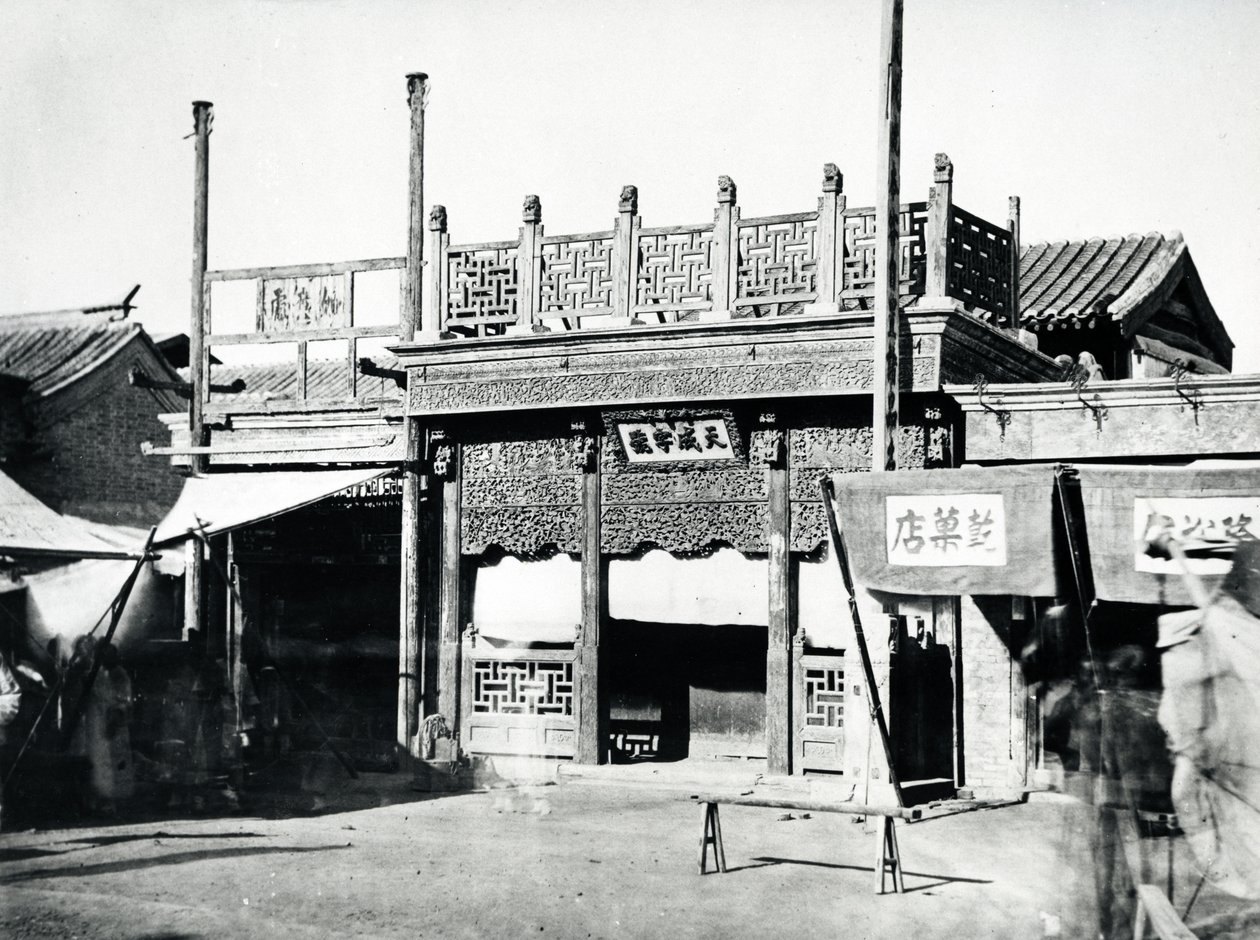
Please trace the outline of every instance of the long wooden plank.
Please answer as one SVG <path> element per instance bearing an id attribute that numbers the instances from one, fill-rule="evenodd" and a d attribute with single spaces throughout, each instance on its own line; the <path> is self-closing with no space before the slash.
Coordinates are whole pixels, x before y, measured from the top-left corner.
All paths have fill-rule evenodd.
<path id="1" fill-rule="evenodd" d="M 220 281 L 287 278 L 292 277 L 311 277 L 352 272 L 366 272 L 406 268 L 406 259 L 402 257 L 385 258 L 276 266 L 216 270 L 206 272 L 205 280 L 211 282 Z"/>
<path id="2" fill-rule="evenodd" d="M 922 808 L 803 799 L 781 799 L 740 795 L 703 793 L 688 796 L 691 801 L 699 803 L 711 803 L 806 811 L 856 815 L 881 816 L 916 821 L 922 818 Z"/>
<path id="3" fill-rule="evenodd" d="M 272 331 L 208 335 L 207 340 L 210 345 L 236 345 L 259 344 L 306 341 L 312 342 L 370 337 L 394 337 L 398 335 L 398 329 L 396 325 L 368 326 L 312 329 L 308 330 Z"/>

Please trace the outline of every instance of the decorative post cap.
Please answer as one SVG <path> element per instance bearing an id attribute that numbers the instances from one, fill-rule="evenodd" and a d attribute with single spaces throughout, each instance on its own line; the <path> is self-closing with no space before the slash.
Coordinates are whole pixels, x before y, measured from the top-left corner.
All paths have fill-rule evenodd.
<path id="1" fill-rule="evenodd" d="M 428 230 L 438 232 L 447 232 L 447 211 L 445 206 L 441 205 L 435 205 L 431 207 L 428 223 Z"/>
<path id="2" fill-rule="evenodd" d="M 826 193 L 839 193 L 843 191 L 843 176 L 837 165 L 831 162 L 824 164 L 823 171 L 823 191 Z"/>
<path id="3" fill-rule="evenodd" d="M 1019 196 L 1010 196 L 1008 199 L 1008 217 L 1014 219 L 1019 218 L 1020 212 L 1021 201 Z"/>
<path id="4" fill-rule="evenodd" d="M 541 205 L 539 196 L 531 194 L 525 196 L 522 211 L 522 220 L 526 223 L 536 223 L 541 222 Z"/>
<path id="5" fill-rule="evenodd" d="M 619 199 L 618 210 L 622 213 L 638 214 L 638 193 L 637 186 L 631 184 L 623 186 Z"/>
<path id="6" fill-rule="evenodd" d="M 423 108 L 425 101 L 425 93 L 427 89 L 428 74 L 421 72 L 408 73 L 406 77 L 407 82 L 408 100 L 408 104 L 412 106 L 414 97 L 418 94 L 421 96 L 419 103 Z"/>
<path id="7" fill-rule="evenodd" d="M 724 175 L 720 175 L 718 181 L 718 189 L 717 200 L 719 204 L 724 204 L 735 205 L 737 200 L 737 188 L 735 183 L 730 176 Z"/>
<path id="8" fill-rule="evenodd" d="M 934 163 L 934 182 L 939 183 L 951 182 L 953 178 L 953 165 L 946 153 L 940 152 L 935 154 Z"/>

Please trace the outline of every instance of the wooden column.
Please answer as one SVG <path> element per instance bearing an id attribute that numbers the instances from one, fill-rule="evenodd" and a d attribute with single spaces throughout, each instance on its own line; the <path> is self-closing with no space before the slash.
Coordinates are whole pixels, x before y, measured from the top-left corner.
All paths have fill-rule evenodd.
<path id="1" fill-rule="evenodd" d="M 459 730 L 459 687 L 462 598 L 461 569 L 462 565 L 461 546 L 460 492 L 461 458 L 459 444 L 444 442 L 434 446 L 433 469 L 441 490 L 441 504 L 438 621 L 439 637 L 437 707 L 453 732 Z"/>
<path id="2" fill-rule="evenodd" d="M 400 550 L 400 599 L 398 649 L 399 661 L 396 724 L 396 742 L 415 756 L 419 756 L 418 726 L 422 704 L 424 654 L 422 638 L 424 629 L 425 557 L 424 492 L 420 467 L 423 456 L 423 434 L 416 417 L 405 417 L 405 455 L 402 470 L 401 543 Z"/>
<path id="3" fill-rule="evenodd" d="M 763 454 L 767 465 L 769 498 L 767 539 L 769 550 L 769 610 L 766 691 L 766 730 L 767 770 L 773 774 L 788 774 L 792 772 L 791 655 L 792 627 L 792 600 L 790 558 L 790 495 L 784 431 L 775 428 L 761 432 L 769 438 Z"/>
<path id="4" fill-rule="evenodd" d="M 206 336 L 208 329 L 208 289 L 205 281 L 208 253 L 209 138 L 213 116 L 213 104 L 206 101 L 193 101 L 195 158 L 192 266 L 190 284 L 189 366 L 192 388 L 189 410 L 189 441 L 192 448 L 202 448 L 207 444 L 204 414 L 209 386 L 209 360 Z M 184 589 L 184 636 L 194 629 L 202 632 L 203 642 L 205 621 L 204 551 L 199 539 L 190 539 L 187 544 Z M 193 476 L 204 474 L 208 465 L 208 455 L 194 452 L 189 458 Z"/>
<path id="5" fill-rule="evenodd" d="M 1021 201 L 1019 196 L 1011 196 L 1008 200 L 1008 230 L 1011 235 L 1010 300 L 1009 322 L 1005 324 L 1008 328 L 1016 330 L 1020 329 L 1020 226 Z"/>
<path id="6" fill-rule="evenodd" d="M 737 225 L 739 214 L 737 203 L 737 188 L 730 176 L 719 176 L 713 238 L 712 271 L 712 310 L 701 312 L 700 319 L 704 321 L 718 321 L 731 319 L 737 294 L 738 276 L 738 248 Z"/>
<path id="7" fill-rule="evenodd" d="M 420 465 L 423 454 L 423 438 L 418 419 L 405 416 L 402 485 L 398 656 L 399 660 L 396 711 L 396 743 L 418 757 L 417 732 L 421 705 L 423 657 L 423 603 L 422 483 Z M 404 302 L 399 325 L 400 340 L 412 342 L 423 324 L 424 208 L 424 112 L 427 94 L 427 74 L 413 73 L 406 76 L 411 120 L 409 179 L 408 251 L 405 272 Z"/>
<path id="8" fill-rule="evenodd" d="M 427 95 L 427 74 L 418 72 L 406 76 L 411 122 L 409 173 L 409 232 L 404 295 L 405 301 L 400 322 L 400 340 L 411 343 L 420 324 L 424 255 L 424 114 Z"/>
<path id="9" fill-rule="evenodd" d="M 879 471 L 896 469 L 895 444 L 899 405 L 899 181 L 901 86 L 902 0 L 884 0 L 881 40 L 881 64 L 880 137 L 877 149 L 878 161 L 877 172 L 875 306 L 873 329 L 873 437 L 872 470 Z"/>
<path id="10" fill-rule="evenodd" d="M 950 221 L 952 213 L 952 195 L 953 165 L 946 153 L 936 153 L 934 163 L 934 184 L 929 193 L 928 214 L 925 227 L 926 260 L 925 297 L 948 297 L 948 286 Z"/>
<path id="11" fill-rule="evenodd" d="M 845 206 L 845 198 L 843 194 L 843 177 L 835 163 L 826 163 L 824 167 L 823 191 L 819 201 L 819 210 L 817 234 L 817 299 L 809 308 L 810 312 L 827 313 L 839 311 L 838 298 L 840 292 L 843 272 L 843 214 Z"/>
<path id="12" fill-rule="evenodd" d="M 606 711 L 603 705 L 600 670 L 601 641 L 600 633 L 604 604 L 605 577 L 601 546 L 600 515 L 600 438 L 582 427 L 583 434 L 578 439 L 579 454 L 583 469 L 582 489 L 583 531 L 581 582 L 582 592 L 582 622 L 577 641 L 578 691 L 578 737 L 576 758 L 579 763 L 601 764 L 607 751 Z"/>
<path id="13" fill-rule="evenodd" d="M 619 198 L 618 215 L 614 229 L 613 259 L 614 279 L 612 296 L 614 309 L 611 318 L 611 326 L 630 325 L 635 322 L 633 309 L 636 295 L 637 257 L 638 232 L 640 223 L 638 213 L 638 193 L 635 185 L 625 185 Z"/>

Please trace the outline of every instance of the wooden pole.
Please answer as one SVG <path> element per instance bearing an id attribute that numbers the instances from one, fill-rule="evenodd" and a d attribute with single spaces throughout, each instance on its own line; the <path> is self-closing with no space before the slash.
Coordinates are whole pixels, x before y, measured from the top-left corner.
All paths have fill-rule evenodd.
<path id="1" fill-rule="evenodd" d="M 192 266 L 190 284 L 190 374 L 189 439 L 193 449 L 189 459 L 193 476 L 203 475 L 208 465 L 208 457 L 201 449 L 207 445 L 204 418 L 204 406 L 208 396 L 208 360 L 206 340 L 208 329 L 208 290 L 205 279 L 208 256 L 209 137 L 213 114 L 213 104 L 207 101 L 193 101 L 195 159 Z M 204 553 L 200 540 L 190 539 L 187 546 L 184 589 L 184 637 L 194 628 L 202 632 L 204 613 Z"/>
<path id="2" fill-rule="evenodd" d="M 872 470 L 879 471 L 896 469 L 895 442 L 898 420 L 899 272 L 899 184 L 902 32 L 903 0 L 884 0 L 881 35 L 881 61 L 883 65 L 880 108 L 880 139 L 878 148 L 876 225 L 877 229 L 877 256 L 873 337 L 873 439 Z"/>
<path id="3" fill-rule="evenodd" d="M 423 445 L 419 419 L 409 416 L 405 419 L 404 459 L 402 469 L 402 533 L 400 559 L 399 665 L 396 722 L 396 742 L 415 756 L 419 755 L 418 731 L 423 659 L 421 636 L 423 624 L 421 597 L 423 590 L 422 504 L 423 490 L 420 468 Z M 411 110 L 411 147 L 410 152 L 408 253 L 405 274 L 404 305 L 399 325 L 400 339 L 405 342 L 414 340 L 417 327 L 423 320 L 423 248 L 426 235 L 423 201 L 423 154 L 424 112 L 427 76 L 422 72 L 407 75 L 408 100 Z"/>
<path id="4" fill-rule="evenodd" d="M 424 253 L 425 226 L 423 182 L 424 170 L 424 114 L 427 95 L 427 74 L 419 72 L 407 75 L 408 102 L 410 107 L 411 129 L 409 172 L 409 234 L 406 270 L 405 303 L 400 324 L 400 339 L 404 342 L 411 342 L 420 323 Z"/>
<path id="5" fill-rule="evenodd" d="M 905 805 L 899 780 L 896 773 L 894 756 L 887 724 L 879 694 L 877 682 L 862 626 L 855 586 L 852 577 L 846 547 L 835 509 L 833 485 L 830 479 L 824 476 L 820 481 L 823 503 L 828 522 L 833 552 L 841 573 L 844 587 L 848 595 L 850 611 L 867 687 L 870 713 L 880 736 L 888 768 L 888 778 L 899 806 Z"/>
<path id="6" fill-rule="evenodd" d="M 768 544 L 769 589 L 766 694 L 766 739 L 767 769 L 769 773 L 785 775 L 792 773 L 792 731 L 791 686 L 792 602 L 790 556 L 790 496 L 785 434 L 781 428 L 773 427 L 762 431 L 771 440 L 766 450 L 768 486 L 767 540 Z"/>

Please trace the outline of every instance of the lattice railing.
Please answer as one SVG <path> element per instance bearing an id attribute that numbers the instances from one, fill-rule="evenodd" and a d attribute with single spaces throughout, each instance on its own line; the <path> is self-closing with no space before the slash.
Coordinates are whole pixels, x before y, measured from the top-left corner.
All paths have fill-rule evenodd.
<path id="1" fill-rule="evenodd" d="M 873 296 L 875 289 L 877 236 L 875 211 L 871 209 L 857 209 L 844 212 L 844 251 L 842 296 L 846 298 L 864 298 Z M 911 203 L 902 207 L 899 218 L 899 251 L 898 268 L 899 292 L 902 296 L 923 294 L 925 281 L 925 232 L 927 220 L 927 203 Z"/>
<path id="2" fill-rule="evenodd" d="M 446 288 L 443 293 L 444 319 L 447 329 L 469 335 L 491 335 L 518 321 L 518 304 L 520 289 L 517 266 L 517 244 L 512 241 L 453 247 L 447 251 L 444 259 Z"/>
<path id="3" fill-rule="evenodd" d="M 539 199 L 526 197 L 518 241 L 452 246 L 446 235 L 446 209 L 436 206 L 430 220 L 433 265 L 430 269 L 430 301 L 421 329 L 428 335 L 478 336 L 641 325 L 793 313 L 824 314 L 873 305 L 879 240 L 874 209 L 846 209 L 839 170 L 827 165 L 817 211 L 741 219 L 733 181 L 721 177 L 713 224 L 641 228 L 637 189 L 623 189 L 613 230 L 580 235 L 544 236 Z M 897 265 L 900 296 L 955 296 L 969 306 L 1010 320 L 1017 236 L 951 206 L 952 165 L 942 154 L 930 200 L 901 206 Z"/>
<path id="4" fill-rule="evenodd" d="M 736 307 L 790 303 L 803 303 L 815 300 L 818 262 L 818 213 L 803 213 L 743 220 L 737 224 L 738 255 Z"/>
<path id="5" fill-rule="evenodd" d="M 638 235 L 634 280 L 635 288 L 633 314 L 683 314 L 690 310 L 712 308 L 713 250 L 713 225 L 702 226 L 659 228 L 640 230 Z"/>
<path id="6" fill-rule="evenodd" d="M 473 713 L 505 715 L 554 716 L 568 717 L 574 715 L 574 682 L 572 661 L 520 659 L 511 661 L 499 659 L 474 659 L 471 665 L 472 687 L 471 705 Z"/>
<path id="7" fill-rule="evenodd" d="M 562 317 L 605 315 L 611 314 L 613 307 L 614 278 L 613 259 L 613 232 L 604 232 L 585 235 L 543 238 L 541 243 L 539 319 Z"/>
<path id="8" fill-rule="evenodd" d="M 1013 318 L 1013 280 L 1011 273 L 1016 262 L 1013 232 L 988 222 L 956 206 L 951 206 L 947 240 L 946 282 L 948 295 L 987 314 L 986 319 L 998 326 L 1011 326 Z"/>

